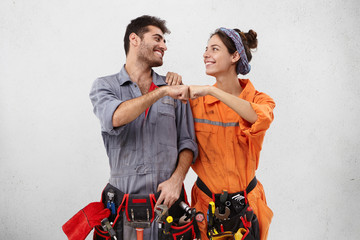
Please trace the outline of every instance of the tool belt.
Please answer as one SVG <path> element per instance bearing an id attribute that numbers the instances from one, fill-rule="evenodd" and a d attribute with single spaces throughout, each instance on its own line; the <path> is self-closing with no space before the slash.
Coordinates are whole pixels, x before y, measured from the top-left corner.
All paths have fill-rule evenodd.
<path id="1" fill-rule="evenodd" d="M 236 193 L 228 193 L 224 191 L 220 194 L 213 194 L 200 178 L 197 178 L 196 184 L 200 190 L 204 192 L 208 196 L 214 200 L 209 203 L 208 220 L 208 228 L 207 232 L 209 239 L 231 239 L 258 240 L 260 239 L 259 226 L 258 220 L 248 203 L 247 196 L 257 185 L 257 180 L 255 176 L 247 187 L 245 191 L 241 191 Z"/>
<path id="2" fill-rule="evenodd" d="M 105 206 L 110 209 L 111 213 L 108 219 L 116 233 L 117 240 L 123 240 L 123 229 L 124 219 L 122 214 L 124 211 L 128 222 L 126 224 L 134 227 L 136 226 L 142 228 L 148 228 L 154 220 L 156 216 L 154 209 L 157 200 L 161 192 L 154 194 L 126 194 L 110 184 L 107 184 L 102 193 L 101 200 Z M 200 233 L 195 219 L 191 219 L 190 223 L 180 226 L 175 225 L 184 214 L 184 210 L 180 208 L 179 203 L 183 201 L 187 202 L 184 187 L 179 198 L 168 211 L 168 214 L 173 217 L 173 222 L 170 227 L 165 233 L 164 229 L 166 225 L 165 222 L 159 224 L 159 239 L 176 239 L 191 240 L 200 236 Z M 100 226 L 96 226 L 94 232 L 93 240 L 108 240 L 112 239 L 108 231 L 106 231 Z"/>

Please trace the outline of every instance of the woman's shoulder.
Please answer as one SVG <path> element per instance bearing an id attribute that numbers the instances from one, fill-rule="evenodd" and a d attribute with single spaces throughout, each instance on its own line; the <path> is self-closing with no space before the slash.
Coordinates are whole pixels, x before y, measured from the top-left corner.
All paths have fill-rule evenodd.
<path id="1" fill-rule="evenodd" d="M 253 103 L 260 104 L 264 105 L 262 104 L 269 105 L 273 110 L 275 107 L 275 102 L 272 97 L 271 97 L 267 94 L 263 92 L 256 91 L 254 96 Z"/>
<path id="2" fill-rule="evenodd" d="M 254 86 L 250 80 L 248 79 L 239 79 L 244 91 L 243 96 L 247 96 L 244 98 L 252 98 L 250 99 L 246 99 L 249 100 L 252 102 L 261 104 L 262 103 L 269 103 L 274 105 L 275 107 L 275 102 L 272 97 L 271 97 L 267 94 L 263 92 L 256 90 Z"/>

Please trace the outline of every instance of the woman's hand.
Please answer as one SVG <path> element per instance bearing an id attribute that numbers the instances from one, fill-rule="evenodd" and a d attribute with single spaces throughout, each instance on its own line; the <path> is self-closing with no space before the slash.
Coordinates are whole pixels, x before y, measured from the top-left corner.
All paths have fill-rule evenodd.
<path id="1" fill-rule="evenodd" d="M 176 73 L 172 72 L 168 72 L 166 75 L 166 80 L 165 80 L 168 85 L 182 85 L 182 76 Z"/>
<path id="2" fill-rule="evenodd" d="M 204 85 L 192 85 L 190 86 L 189 87 L 190 97 L 191 99 L 195 99 L 199 97 L 209 95 L 209 94 L 211 87 L 212 86 Z"/>

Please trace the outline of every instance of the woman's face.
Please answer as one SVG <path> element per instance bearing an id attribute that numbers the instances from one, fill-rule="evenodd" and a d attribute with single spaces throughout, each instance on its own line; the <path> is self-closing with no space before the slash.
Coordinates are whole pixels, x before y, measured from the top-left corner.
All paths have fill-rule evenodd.
<path id="1" fill-rule="evenodd" d="M 203 55 L 206 68 L 206 74 L 212 76 L 216 77 L 222 74 L 223 73 L 230 73 L 228 72 L 232 70 L 233 67 L 235 70 L 236 62 L 234 59 L 234 54 L 230 54 L 227 49 L 226 47 L 218 35 L 213 35 L 208 42 L 205 52 Z"/>

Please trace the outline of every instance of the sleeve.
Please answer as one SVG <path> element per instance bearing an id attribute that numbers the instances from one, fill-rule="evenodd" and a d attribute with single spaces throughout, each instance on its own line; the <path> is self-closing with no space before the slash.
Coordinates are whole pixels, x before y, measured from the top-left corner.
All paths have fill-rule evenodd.
<path id="1" fill-rule="evenodd" d="M 178 151 L 180 152 L 185 149 L 189 149 L 189 150 L 193 151 L 193 163 L 194 163 L 196 159 L 198 154 L 198 150 L 195 138 L 194 121 L 189 102 L 186 104 L 182 103 L 180 100 L 176 100 L 177 107 L 176 108 L 176 123 L 177 127 L 178 145 Z"/>
<path id="2" fill-rule="evenodd" d="M 100 121 L 102 131 L 108 133 L 112 135 L 119 135 L 124 126 L 119 127 L 115 128 L 113 127 L 112 118 L 114 113 L 117 108 L 122 102 L 116 95 L 108 82 L 105 79 L 99 78 L 94 81 L 89 96 L 93 106 L 93 111 Z"/>
<path id="3" fill-rule="evenodd" d="M 253 102 L 250 102 L 251 105 L 258 117 L 257 121 L 251 125 L 251 124 L 247 123 L 245 120 L 241 119 L 240 125 L 244 134 L 250 138 L 257 137 L 262 137 L 264 136 L 266 131 L 270 126 L 270 125 L 274 118 L 273 111 L 275 107 L 275 103 L 273 99 L 264 93 L 259 93 L 258 91 L 255 95 Z"/>

